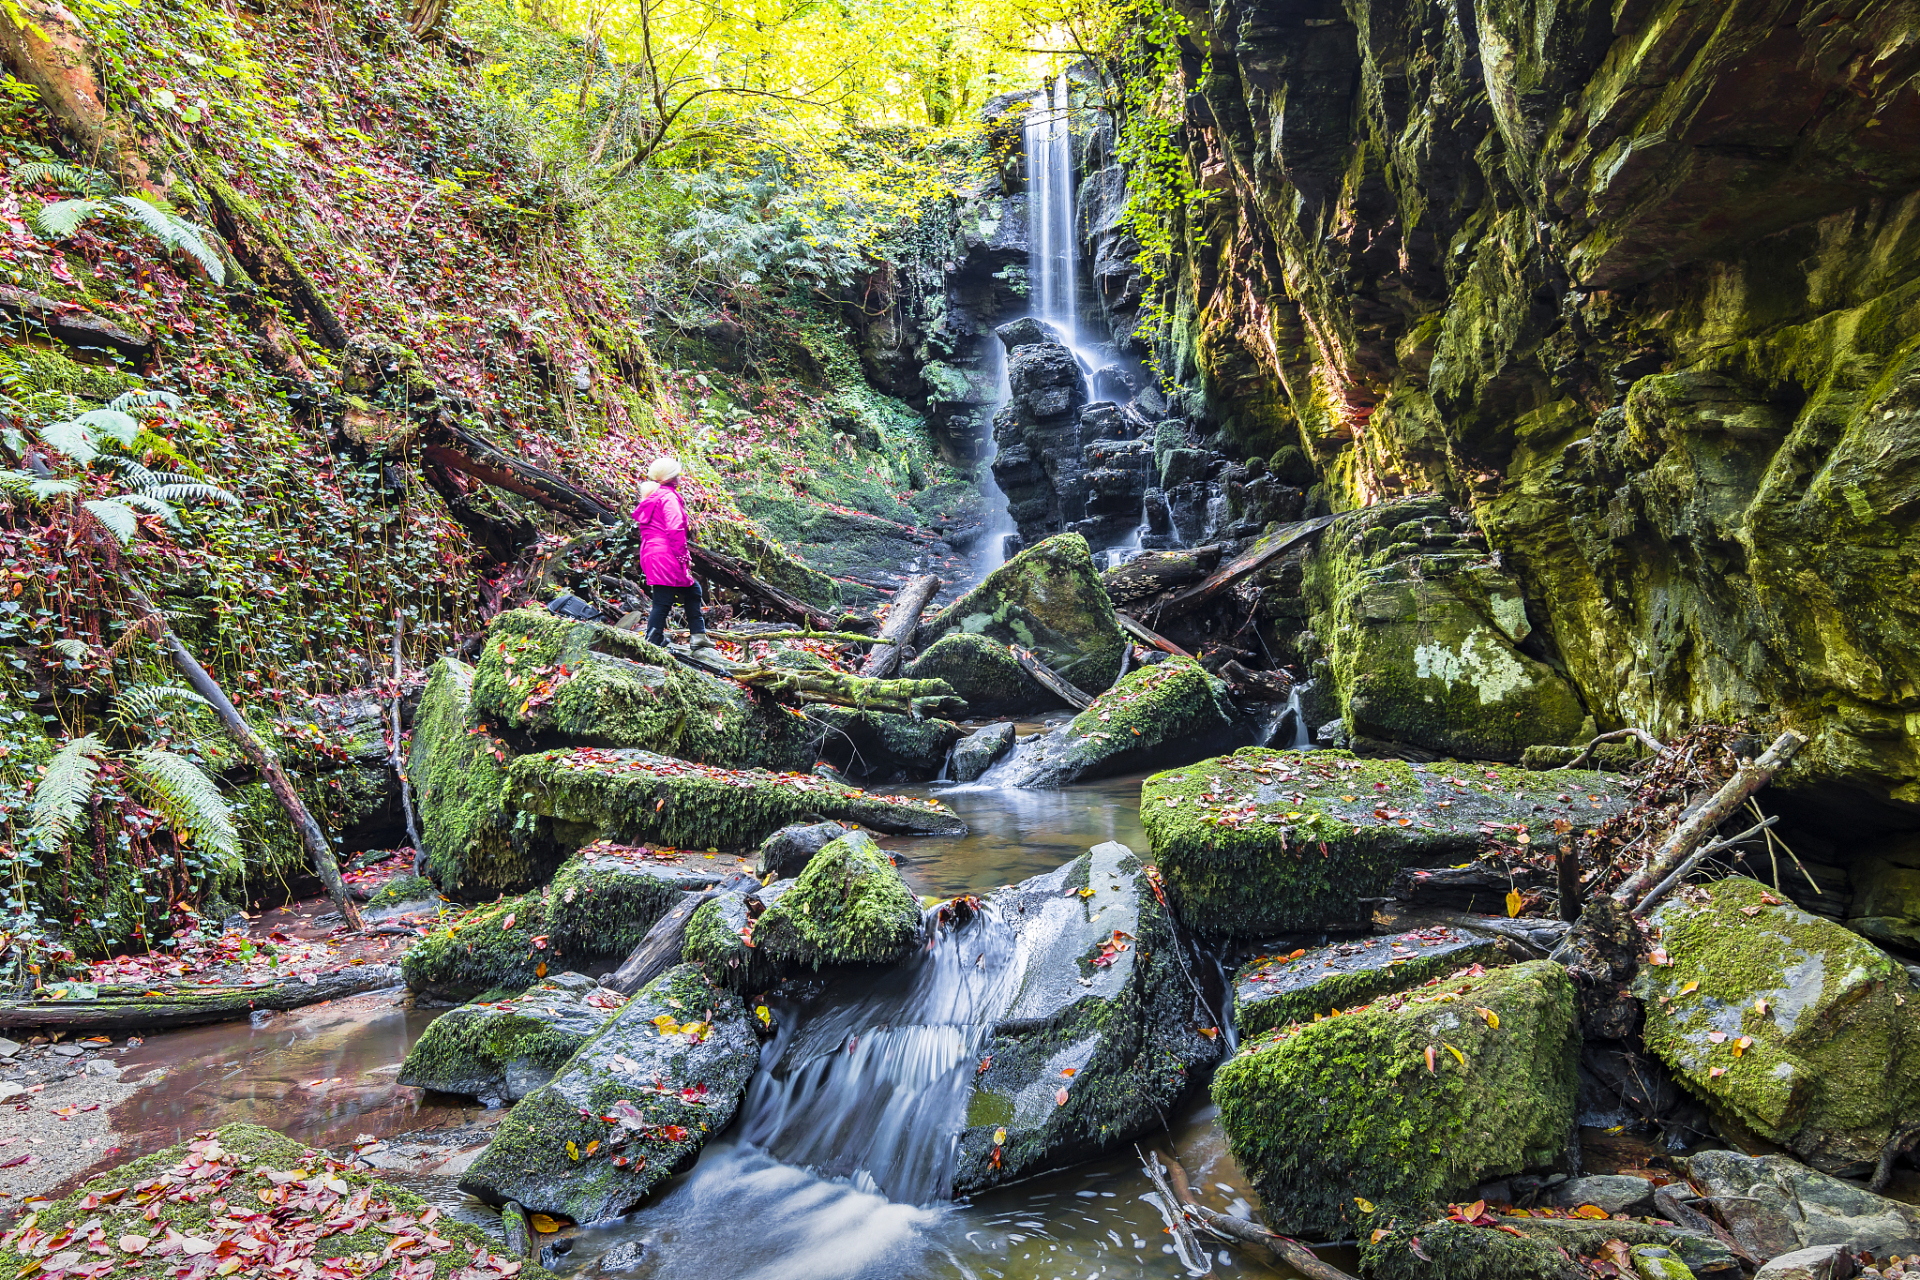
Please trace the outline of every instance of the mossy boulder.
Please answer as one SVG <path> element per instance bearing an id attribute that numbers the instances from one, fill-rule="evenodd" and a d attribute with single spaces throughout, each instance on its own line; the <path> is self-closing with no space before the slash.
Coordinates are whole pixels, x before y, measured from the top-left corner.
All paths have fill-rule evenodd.
<path id="1" fill-rule="evenodd" d="M 1232 747 L 1236 735 L 1250 735 L 1250 728 L 1235 714 L 1225 686 L 1190 658 L 1174 658 L 1133 671 L 1105 692 L 1070 722 L 1020 744 L 1013 759 L 996 779 L 1009 787 L 1056 788 L 1076 781 L 1127 772 L 1153 764 L 1168 765 Z"/>
<path id="2" fill-rule="evenodd" d="M 918 902 L 888 855 L 865 833 L 854 831 L 832 842 L 812 858 L 791 889 L 783 893 L 755 922 L 754 945 L 772 963 L 794 967 L 855 964 L 892 964 L 908 956 L 923 939 L 922 913 Z"/>
<path id="3" fill-rule="evenodd" d="M 982 635 L 1003 645 L 1015 644 L 1034 653 L 1061 676 L 1088 693 L 1101 693 L 1118 677 L 1128 641 L 1116 621 L 1113 606 L 1100 583 L 1086 540 L 1078 534 L 1061 534 L 1031 547 L 989 574 L 979 585 L 920 626 L 917 635 L 924 650 L 953 631 Z"/>
<path id="4" fill-rule="evenodd" d="M 158 1243 L 166 1234 L 145 1216 L 155 1210 L 170 1230 L 239 1259 L 234 1246 L 259 1235 L 263 1227 L 228 1216 L 226 1205 L 262 1206 L 277 1218 L 297 1201 L 312 1201 L 295 1216 L 313 1224 L 311 1253 L 300 1260 L 319 1274 L 351 1274 L 366 1280 L 397 1280 L 403 1274 L 423 1280 L 448 1280 L 474 1266 L 476 1250 L 492 1252 L 499 1243 L 481 1228 L 444 1216 L 429 1201 L 371 1172 L 255 1124 L 230 1124 L 106 1171 L 34 1213 L 32 1226 L 8 1233 L 0 1244 L 0 1265 L 10 1276 L 54 1269 L 45 1264 L 71 1246 L 83 1251 L 88 1233 L 77 1230 L 91 1220 L 100 1224 L 104 1261 L 130 1270 L 148 1264 L 119 1245 L 129 1235 Z M 520 1265 L 519 1280 L 554 1280 L 552 1274 L 534 1264 L 502 1259 Z M 56 1251 L 48 1243 L 71 1233 L 75 1244 Z M 285 1175 L 301 1170 L 307 1175 L 290 1181 Z M 265 1274 L 262 1265 L 246 1274 Z M 448 1247 L 434 1248 L 433 1237 Z"/>
<path id="5" fill-rule="evenodd" d="M 1537 773 L 1511 767 L 1362 759 L 1341 751 L 1299 752 L 1246 747 L 1235 754 L 1152 775 L 1143 783 L 1141 817 L 1180 920 L 1201 933 L 1251 938 L 1364 920 L 1363 899 L 1382 897 L 1400 867 L 1459 863 L 1503 846 L 1516 848 L 1522 835 L 1535 853 L 1555 851 L 1561 840 L 1604 821 L 1625 806 L 1625 788 L 1617 776 L 1585 771 Z"/>
<path id="6" fill-rule="evenodd" d="M 564 954 L 547 939 L 546 903 L 537 892 L 478 906 L 457 917 L 447 919 L 403 953 L 400 963 L 402 977 L 412 991 L 431 998 L 453 1002 L 503 999 L 519 993 L 539 979 L 538 967 L 587 969 L 598 956 Z"/>
<path id="7" fill-rule="evenodd" d="M 567 1062 L 555 1079 L 515 1105 L 490 1143 L 459 1181 L 460 1189 L 496 1205 L 513 1199 L 529 1211 L 558 1215 L 585 1223 L 612 1218 L 636 1206 L 652 1188 L 692 1163 L 702 1147 L 729 1124 L 758 1063 L 759 1047 L 740 997 L 713 983 L 695 966 L 678 965 L 647 985 Z"/>
<path id="8" fill-rule="evenodd" d="M 965 733 L 952 721 L 928 716 L 913 716 L 827 704 L 809 708 L 809 718 L 826 729 L 818 755 L 851 777 L 884 780 L 928 780 L 939 774 L 952 747 Z"/>
<path id="9" fill-rule="evenodd" d="M 1275 955 L 1256 956 L 1241 964 L 1232 975 L 1234 1024 L 1240 1037 L 1250 1038 L 1295 1022 L 1309 1022 L 1476 964 L 1495 965 L 1507 960 L 1499 939 L 1445 925 Z"/>
<path id="10" fill-rule="evenodd" d="M 604 838 L 627 844 L 655 843 L 694 849 L 751 849 L 779 828 L 801 821 L 834 820 L 896 834 L 963 834 L 967 827 L 953 812 L 937 802 L 877 795 L 808 774 L 722 769 L 635 750 L 581 749 L 552 751 L 521 757 L 510 766 L 507 793 L 530 837 L 549 847 L 569 851 Z"/>
<path id="11" fill-rule="evenodd" d="M 688 892 L 711 888 L 739 869 L 736 860 L 680 850 L 628 846 L 602 840 L 581 850 L 563 865 L 544 892 L 550 942 L 570 954 L 626 956 L 641 942 L 655 923 Z"/>
<path id="12" fill-rule="evenodd" d="M 1555 1241 L 1508 1233 L 1489 1227 L 1442 1220 L 1395 1222 L 1373 1240 L 1371 1232 L 1362 1233 L 1361 1267 L 1370 1280 L 1590 1280 L 1592 1274 Z M 1524 1233 L 1524 1224 L 1514 1225 Z"/>
<path id="13" fill-rule="evenodd" d="M 769 700 L 759 699 L 736 683 L 681 664 L 634 633 L 594 623 L 559 618 L 542 609 L 525 608 L 504 612 L 491 623 L 473 679 L 473 700 L 478 713 L 545 743 L 643 749 L 717 765 L 801 769 L 813 763 L 807 723 Z"/>
<path id="14" fill-rule="evenodd" d="M 951 629 L 925 648 L 903 671 L 908 679 L 944 679 L 967 704 L 971 716 L 1015 715 L 1058 707 L 1061 700 L 1034 681 L 1019 664 L 1006 644 L 983 633 Z"/>
<path id="15" fill-rule="evenodd" d="M 367 901 L 367 909 L 375 911 L 391 911 L 398 908 L 420 904 L 437 904 L 438 892 L 433 882 L 426 876 L 404 873 L 394 875 L 371 893 Z"/>
<path id="16" fill-rule="evenodd" d="M 1323 534 L 1305 577 L 1315 633 L 1326 638 L 1349 733 L 1470 758 L 1518 761 L 1529 745 L 1568 743 L 1579 734 L 1587 710 L 1568 678 L 1520 647 L 1533 633 L 1520 584 L 1488 555 L 1469 518 L 1454 514 L 1442 498 L 1414 497 L 1381 503 L 1342 516 Z"/>
<path id="17" fill-rule="evenodd" d="M 1264 1200 L 1268 1224 L 1278 1231 L 1338 1236 L 1353 1233 L 1362 1215 L 1356 1196 L 1386 1213 L 1421 1213 L 1485 1180 L 1549 1165 L 1562 1155 L 1573 1133 L 1579 1036 L 1571 982 L 1562 966 L 1544 960 L 1475 974 L 1470 971 L 1332 1017 L 1285 1026 L 1251 1039 L 1215 1075 L 1212 1092 L 1232 1152 Z"/>
<path id="18" fill-rule="evenodd" d="M 779 982 L 787 967 L 755 938 L 759 917 L 775 905 L 797 882 L 788 878 L 756 889 L 725 891 L 709 899 L 697 908 L 684 934 L 682 960 L 701 966 L 711 979 L 740 993 L 762 992 Z"/>
<path id="19" fill-rule="evenodd" d="M 490 1107 L 518 1100 L 545 1084 L 626 1002 L 626 997 L 600 986 L 592 977 L 570 972 L 543 979 L 514 999 L 464 1005 L 433 1021 L 410 1049 L 397 1079 L 400 1084 L 473 1097 Z"/>
<path id="20" fill-rule="evenodd" d="M 1681 891 L 1656 909 L 1651 919 L 1670 964 L 1642 964 L 1633 990 L 1646 1005 L 1645 1042 L 1687 1089 L 1703 1099 L 1723 1122 L 1732 1122 L 1827 1173 L 1854 1172 L 1873 1163 L 1899 1126 L 1920 1112 L 1920 991 L 1904 967 L 1846 928 L 1803 911 L 1756 880 L 1733 878 Z"/>
<path id="21" fill-rule="evenodd" d="M 976 1078 L 956 1151 L 953 1180 L 955 1194 L 964 1194 L 1111 1151 L 1158 1125 L 1218 1059 L 1223 1041 L 1214 1014 L 1199 1001 L 1184 969 L 1181 946 L 1137 856 L 1125 845 L 1107 841 L 1052 872 L 991 896 L 992 913 L 1014 932 L 1010 999 L 980 1052 L 989 1065 Z"/>
<path id="22" fill-rule="evenodd" d="M 506 766 L 516 754 L 472 708 L 473 668 L 451 658 L 442 658 L 433 669 L 414 722 L 408 772 L 417 803 L 428 871 L 446 894 L 471 899 L 524 890 L 550 874 L 558 860 L 531 852 L 515 834 L 511 813 L 504 801 Z"/>

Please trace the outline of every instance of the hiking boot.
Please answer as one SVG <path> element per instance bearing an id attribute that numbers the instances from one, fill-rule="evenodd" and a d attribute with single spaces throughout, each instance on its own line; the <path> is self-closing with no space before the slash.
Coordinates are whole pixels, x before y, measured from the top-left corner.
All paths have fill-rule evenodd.
<path id="1" fill-rule="evenodd" d="M 663 648 L 668 644 L 664 628 L 656 630 L 650 628 L 645 634 L 644 638 L 647 643 Z"/>
<path id="2" fill-rule="evenodd" d="M 705 632 L 692 634 L 690 641 L 690 653 L 699 656 L 716 658 L 720 657 L 718 647 Z"/>

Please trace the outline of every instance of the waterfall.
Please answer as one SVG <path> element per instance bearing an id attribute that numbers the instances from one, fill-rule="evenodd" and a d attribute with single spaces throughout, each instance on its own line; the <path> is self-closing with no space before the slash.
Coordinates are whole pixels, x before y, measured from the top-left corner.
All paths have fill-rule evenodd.
<path id="1" fill-rule="evenodd" d="M 1029 294 L 1032 314 L 1062 330 L 1068 346 L 1078 347 L 1074 220 L 1074 183 L 1068 76 L 1062 73 L 1026 117 L 1025 135 L 1029 196 Z"/>

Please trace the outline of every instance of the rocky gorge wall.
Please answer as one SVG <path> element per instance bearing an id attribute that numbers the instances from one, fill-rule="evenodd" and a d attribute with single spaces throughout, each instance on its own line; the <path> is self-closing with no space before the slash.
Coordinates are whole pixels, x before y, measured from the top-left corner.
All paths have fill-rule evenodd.
<path id="1" fill-rule="evenodd" d="M 1183 215 L 1159 328 L 1141 323 L 1142 281 L 1117 218 L 1123 180 L 1094 130 L 1079 191 L 1091 291 L 1124 348 L 1154 348 L 1192 440 L 1310 485 L 1306 514 L 1429 492 L 1472 514 L 1499 570 L 1525 589 L 1525 617 L 1504 627 L 1538 664 L 1557 670 L 1601 727 L 1632 723 L 1664 736 L 1711 719 L 1806 733 L 1794 782 L 1873 824 L 1911 825 L 1920 803 L 1920 631 L 1911 601 L 1920 436 L 1920 228 L 1916 5 L 1871 0 L 1569 3 L 1443 0 L 1224 0 L 1210 9 L 1186 6 L 1183 144 L 1200 197 Z"/>

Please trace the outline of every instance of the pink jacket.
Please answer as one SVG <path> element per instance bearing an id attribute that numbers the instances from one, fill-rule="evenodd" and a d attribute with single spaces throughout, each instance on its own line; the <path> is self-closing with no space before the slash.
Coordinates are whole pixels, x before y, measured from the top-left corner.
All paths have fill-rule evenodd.
<path id="1" fill-rule="evenodd" d="M 633 517 L 640 527 L 642 539 L 640 557 L 642 572 L 648 586 L 687 587 L 694 585 L 688 542 L 688 518 L 684 501 L 678 493 L 676 480 L 661 485 L 643 498 L 633 512 Z"/>

